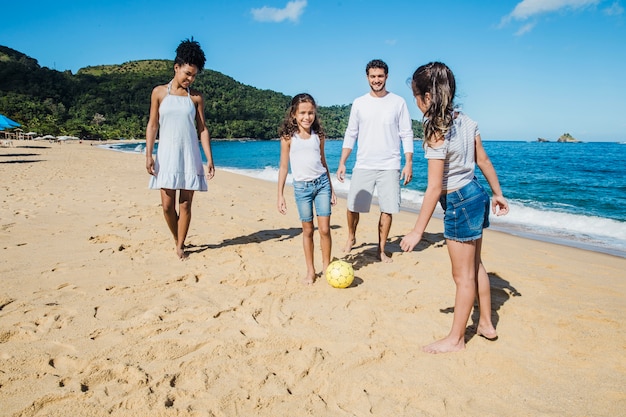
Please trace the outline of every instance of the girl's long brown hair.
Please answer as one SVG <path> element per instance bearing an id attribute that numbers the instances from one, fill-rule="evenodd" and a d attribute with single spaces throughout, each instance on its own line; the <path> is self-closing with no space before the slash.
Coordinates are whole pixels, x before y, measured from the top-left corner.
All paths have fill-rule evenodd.
<path id="1" fill-rule="evenodd" d="M 306 93 L 301 93 L 293 97 L 290 106 L 280 127 L 278 132 L 281 139 L 290 140 L 293 135 L 299 130 L 295 116 L 299 104 L 306 102 L 310 103 L 316 108 L 316 116 L 311 128 L 320 138 L 322 141 L 326 136 L 317 111 L 317 106 L 315 101 L 312 96 Z"/>
<path id="2" fill-rule="evenodd" d="M 424 115 L 424 136 L 425 144 L 433 144 L 437 138 L 445 136 L 452 124 L 453 118 L 454 100 L 456 88 L 455 78 L 451 70 L 444 64 L 440 62 L 432 62 L 421 66 L 414 72 L 411 84 L 414 96 L 424 98 L 426 93 L 429 93 L 431 99 L 430 105 Z"/>

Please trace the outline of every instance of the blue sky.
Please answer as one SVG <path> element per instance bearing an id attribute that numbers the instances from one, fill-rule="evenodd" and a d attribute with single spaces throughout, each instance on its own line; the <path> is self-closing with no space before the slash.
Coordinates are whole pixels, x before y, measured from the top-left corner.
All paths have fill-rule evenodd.
<path id="1" fill-rule="evenodd" d="M 626 141 L 626 0 L 451 0 L 444 2 L 413 0 L 362 1 L 356 0 L 197 0 L 189 3 L 158 0 L 32 1 L 26 3 L 8 2 L 3 7 L 3 20 L 0 26 L 0 43 L 36 58 L 41 66 L 62 71 L 103 64 L 117 64 L 140 59 L 172 59 L 178 42 L 192 36 L 205 48 L 208 68 L 219 71 L 247 85 L 291 95 L 306 91 L 314 96 L 320 105 L 347 104 L 368 90 L 364 68 L 369 59 L 382 58 L 390 66 L 388 89 L 406 98 L 413 118 L 422 119 L 405 82 L 417 66 L 437 59 L 449 65 L 457 77 L 457 101 L 479 124 L 484 140 L 535 140 L 539 137 L 554 140 L 566 132 L 584 141 Z"/>

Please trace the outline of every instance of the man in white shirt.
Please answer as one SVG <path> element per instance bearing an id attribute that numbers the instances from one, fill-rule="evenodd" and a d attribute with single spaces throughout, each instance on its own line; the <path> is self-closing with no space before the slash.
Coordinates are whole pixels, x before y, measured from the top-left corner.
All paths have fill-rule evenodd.
<path id="1" fill-rule="evenodd" d="M 379 238 L 378 252 L 380 260 L 384 262 L 393 262 L 385 252 L 385 246 L 391 226 L 393 213 L 398 213 L 400 209 L 400 179 L 406 186 L 412 178 L 413 137 L 412 124 L 405 99 L 386 90 L 386 81 L 388 77 L 388 67 L 382 60 L 371 60 L 366 67 L 366 74 L 371 91 L 353 101 L 348 126 L 345 133 L 337 175 L 339 181 L 344 182 L 346 169 L 345 163 L 358 139 L 356 161 L 352 174 L 347 204 L 348 239 L 343 252 L 350 252 L 356 241 L 356 231 L 361 213 L 369 212 L 374 191 L 376 189 L 381 213 L 378 226 Z M 401 172 L 401 146 L 405 156 L 405 165 Z"/>

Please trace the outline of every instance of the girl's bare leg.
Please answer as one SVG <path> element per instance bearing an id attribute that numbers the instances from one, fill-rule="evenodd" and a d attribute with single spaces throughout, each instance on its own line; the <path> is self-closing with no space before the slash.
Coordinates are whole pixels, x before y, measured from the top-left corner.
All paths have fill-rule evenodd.
<path id="1" fill-rule="evenodd" d="M 320 243 L 322 254 L 322 259 L 323 265 L 322 274 L 324 274 L 330 262 L 331 256 L 332 244 L 332 240 L 330 230 L 330 216 L 324 217 L 318 217 L 318 229 L 320 236 Z"/>
<path id="2" fill-rule="evenodd" d="M 304 279 L 304 283 L 309 285 L 314 283 L 315 279 L 314 258 L 314 245 L 313 238 L 314 226 L 312 221 L 310 222 L 302 222 L 303 238 L 303 246 L 307 271 L 306 275 Z"/>
<path id="3" fill-rule="evenodd" d="M 465 342 L 464 338 L 466 326 L 476 297 L 476 270 L 475 265 L 476 241 L 468 242 L 460 242 L 447 239 L 447 245 L 452 265 L 452 273 L 456 288 L 453 322 L 450 332 L 446 337 L 442 339 L 424 347 L 423 350 L 429 353 L 441 353 L 459 351 L 465 349 Z"/>
<path id="4" fill-rule="evenodd" d="M 162 207 L 165 219 L 169 229 L 173 237 L 176 245 L 178 240 L 178 222 L 179 218 L 178 214 L 176 210 L 176 190 L 166 189 L 160 189 L 161 193 Z"/>
<path id="5" fill-rule="evenodd" d="M 477 276 L 477 293 L 480 316 L 477 328 L 477 334 L 491 340 L 495 340 L 497 337 L 497 333 L 495 328 L 493 325 L 491 315 L 491 297 L 489 277 L 481 260 L 481 254 L 482 238 L 477 241 L 476 252 Z"/>
<path id="6" fill-rule="evenodd" d="M 185 259 L 189 256 L 184 250 L 184 245 L 189 228 L 191 219 L 191 210 L 194 191 L 190 190 L 180 190 L 179 201 L 179 214 L 177 232 L 177 238 L 176 251 L 180 259 Z"/>

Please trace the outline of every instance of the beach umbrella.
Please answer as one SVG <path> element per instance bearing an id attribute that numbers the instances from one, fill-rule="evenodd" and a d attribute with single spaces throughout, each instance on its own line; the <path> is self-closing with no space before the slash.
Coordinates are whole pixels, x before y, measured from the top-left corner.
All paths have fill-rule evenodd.
<path id="1" fill-rule="evenodd" d="M 42 137 L 37 137 L 33 139 L 35 140 L 56 140 L 56 137 L 52 135 L 46 135 Z"/>
<path id="2" fill-rule="evenodd" d="M 18 127 L 22 126 L 18 123 L 1 114 L 0 115 L 0 130 L 6 129 L 7 128 L 11 129 L 12 128 Z"/>

